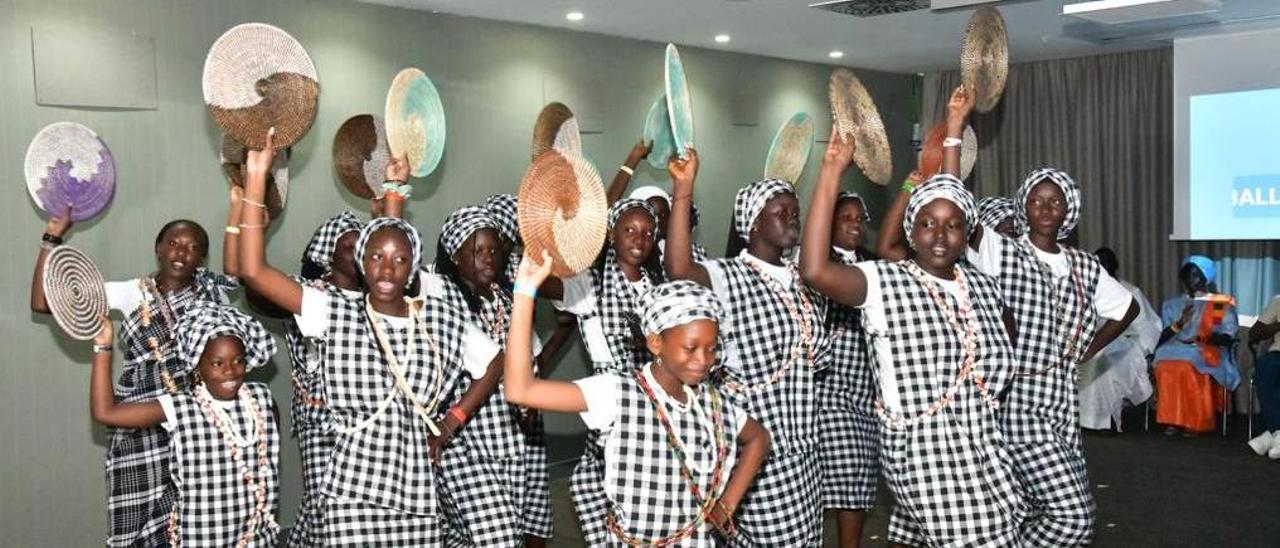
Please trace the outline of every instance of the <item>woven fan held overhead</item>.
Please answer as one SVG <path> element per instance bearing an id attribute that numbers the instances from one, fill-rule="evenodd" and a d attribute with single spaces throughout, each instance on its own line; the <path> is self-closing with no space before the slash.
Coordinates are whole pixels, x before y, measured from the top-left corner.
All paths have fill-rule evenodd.
<path id="1" fill-rule="evenodd" d="M 647 114 L 643 131 L 643 139 L 650 144 L 651 148 L 647 158 L 650 165 L 656 169 L 665 170 L 669 159 L 675 150 L 675 144 L 665 92 L 652 105 Z"/>
<path id="2" fill-rule="evenodd" d="M 29 144 L 24 163 L 25 182 L 30 196 L 39 207 L 51 216 L 62 216 L 70 206 L 72 221 L 80 222 L 93 218 L 104 210 L 113 198 L 116 176 L 116 168 L 113 156 L 103 141 L 89 128 L 73 122 L 58 122 L 47 126 L 39 131 Z"/>
<path id="3" fill-rule="evenodd" d="M 674 44 L 667 44 L 665 56 L 665 85 L 668 113 L 676 153 L 683 159 L 688 159 L 688 151 L 694 147 L 694 120 L 691 94 L 688 79 L 679 52 Z"/>
<path id="4" fill-rule="evenodd" d="M 276 219 L 282 214 L 288 196 L 289 174 L 288 161 L 292 149 L 286 149 L 275 154 L 267 179 L 267 189 L 265 200 L 269 219 Z M 219 159 L 229 184 L 244 188 L 245 174 L 246 147 L 226 134 L 222 134 Z"/>
<path id="5" fill-rule="evenodd" d="M 854 161 L 866 177 L 877 184 L 886 185 L 892 175 L 892 161 L 884 125 L 872 98 L 853 72 L 843 68 L 834 70 L 829 81 L 829 98 L 832 110 L 833 123 L 839 135 L 855 142 Z"/>
<path id="6" fill-rule="evenodd" d="M 531 159 L 535 160 L 549 150 L 555 149 L 565 153 L 576 155 L 582 155 L 580 131 L 572 110 L 564 104 L 559 102 L 552 102 L 544 106 L 535 121 L 531 146 Z"/>
<path id="7" fill-rule="evenodd" d="M 203 73 L 203 87 L 204 99 L 215 122 L 236 141 L 251 149 L 262 149 L 268 129 L 275 127 L 273 145 L 277 150 L 290 147 L 304 136 L 315 119 L 320 89 L 316 69 L 310 57 L 299 42 L 278 27 L 260 23 L 247 23 L 233 27 L 216 40 L 206 58 Z"/>
<path id="8" fill-rule="evenodd" d="M 763 177 L 781 179 L 797 187 L 806 164 L 813 144 L 814 125 L 811 117 L 806 113 L 801 112 L 793 115 L 781 125 L 774 137 L 767 154 Z"/>
<path id="9" fill-rule="evenodd" d="M 443 156 L 446 136 L 446 124 L 443 106 L 438 90 L 426 74 L 416 68 L 405 68 L 394 78 L 387 94 L 385 106 L 386 133 L 389 150 L 393 157 L 407 157 L 410 174 L 415 177 L 426 177 L 436 170 Z"/>
<path id="10" fill-rule="evenodd" d="M 590 163 L 579 155 L 552 149 L 539 156 L 528 169 L 519 188 L 517 208 L 520 232 L 528 255 L 539 259 L 545 249 L 552 258 L 552 274 L 562 278 L 571 276 L 584 270 L 594 262 L 604 244 L 608 206 L 600 175 Z"/>
<path id="11" fill-rule="evenodd" d="M 344 122 L 335 135 L 332 151 L 334 168 L 340 181 L 349 192 L 363 199 L 369 199 L 381 196 L 383 192 L 381 186 L 385 179 L 386 168 L 391 158 L 386 138 L 385 125 L 380 117 L 368 114 L 362 114 L 351 117 Z"/>
<path id="12" fill-rule="evenodd" d="M 45 257 L 42 282 L 47 303 L 51 312 L 59 326 L 70 336 L 78 340 L 92 340 L 102 327 L 101 318 L 109 312 L 103 277 L 94 263 L 84 253 L 70 246 L 61 245 L 48 252 Z"/>
<path id="13" fill-rule="evenodd" d="M 920 163 L 920 170 L 923 176 L 927 179 L 935 175 L 940 171 L 943 159 L 943 144 L 946 134 L 946 121 L 936 124 L 929 132 L 923 142 Z M 960 166 L 960 172 L 959 176 L 962 181 L 967 179 L 975 166 L 978 154 L 978 142 L 972 126 L 966 126 L 962 135 Z"/>
<path id="14" fill-rule="evenodd" d="M 1005 22 L 997 9 L 986 5 L 976 10 L 971 17 L 966 28 L 961 57 L 961 74 L 962 82 L 970 92 L 974 94 L 975 110 L 981 113 L 990 112 L 998 103 L 1004 90 L 1008 73 L 1008 37 Z"/>

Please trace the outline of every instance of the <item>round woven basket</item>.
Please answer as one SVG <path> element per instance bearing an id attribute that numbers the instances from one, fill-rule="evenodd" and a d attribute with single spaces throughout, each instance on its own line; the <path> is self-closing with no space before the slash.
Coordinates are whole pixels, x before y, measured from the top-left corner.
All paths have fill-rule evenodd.
<path id="1" fill-rule="evenodd" d="M 252 149 L 262 149 L 268 129 L 275 127 L 273 146 L 278 149 L 290 147 L 305 135 L 316 117 L 320 87 L 314 63 L 300 43 L 280 28 L 261 23 L 247 23 L 233 27 L 216 40 L 207 55 L 203 71 L 203 89 L 204 99 L 215 122 L 236 141 Z"/>
<path id="2" fill-rule="evenodd" d="M 425 73 L 415 68 L 406 68 L 396 75 L 388 91 L 385 108 L 386 135 L 389 150 L 393 157 L 407 156 L 411 175 L 425 178 L 437 168 L 443 156 L 446 137 L 446 124 L 443 106 L 438 90 Z"/>
<path id="3" fill-rule="evenodd" d="M 647 114 L 643 134 L 643 139 L 652 145 L 647 159 L 650 165 L 656 169 L 665 170 L 670 157 L 675 152 L 675 144 L 671 129 L 668 107 L 665 93 L 652 104 Z"/>
<path id="4" fill-rule="evenodd" d="M 691 94 L 687 77 L 679 52 L 674 44 L 668 44 L 666 48 L 665 67 L 665 87 L 669 119 L 676 153 L 682 158 L 687 158 L 689 149 L 694 148 L 695 127 Z"/>
<path id="5" fill-rule="evenodd" d="M 581 156 L 550 150 L 537 158 L 529 167 L 520 185 L 517 206 L 520 233 L 528 256 L 539 259 L 545 249 L 553 259 L 552 274 L 562 278 L 574 275 L 584 270 L 594 262 L 604 244 L 608 206 L 600 176 L 594 167 Z"/>
<path id="6" fill-rule="evenodd" d="M 535 160 L 550 149 L 555 148 L 559 139 L 561 147 L 573 147 L 575 143 L 570 135 L 560 136 L 562 127 L 569 121 L 574 119 L 573 113 L 569 107 L 559 102 L 552 102 L 544 106 L 540 112 L 534 124 L 531 148 L 531 159 Z M 578 141 L 576 152 L 580 154 L 580 141 Z M 577 133 L 575 121 L 573 133 Z"/>
<path id="7" fill-rule="evenodd" d="M 344 122 L 335 135 L 332 151 L 334 167 L 340 181 L 351 193 L 363 199 L 370 199 L 381 194 L 381 186 L 390 157 L 385 136 L 385 128 L 380 118 L 369 114 L 361 114 L 350 118 Z"/>
<path id="8" fill-rule="evenodd" d="M 1005 22 L 997 9 L 988 5 L 975 10 L 968 23 L 963 43 L 961 59 L 961 72 L 962 82 L 975 97 L 975 110 L 984 113 L 993 109 L 998 103 L 1005 87 L 1008 73 L 1008 37 Z"/>
<path id="9" fill-rule="evenodd" d="M 265 201 L 270 219 L 278 218 L 282 213 L 287 200 L 289 180 L 288 158 L 291 154 L 291 148 L 276 152 L 271 169 L 268 175 Z M 228 184 L 243 187 L 245 183 L 244 163 L 246 158 L 246 148 L 224 133 L 220 142 L 219 157 Z"/>
<path id="10" fill-rule="evenodd" d="M 794 186 L 798 185 L 812 148 L 814 129 L 812 118 L 805 112 L 795 114 L 782 124 L 776 132 L 768 152 L 763 177 L 780 179 L 789 182 Z"/>
<path id="11" fill-rule="evenodd" d="M 46 126 L 37 133 L 28 146 L 24 163 L 24 173 L 28 192 L 34 202 L 50 216 L 63 216 L 68 206 L 72 208 L 71 219 L 78 223 L 94 217 L 103 211 L 113 198 L 116 179 L 116 168 L 113 155 L 102 140 L 88 127 L 72 122 L 58 122 Z"/>
<path id="12" fill-rule="evenodd" d="M 920 171 L 926 179 L 935 175 L 940 171 L 943 158 L 943 143 L 946 132 L 946 123 L 942 122 L 934 126 L 927 135 L 922 147 L 920 166 Z M 978 154 L 978 144 L 976 135 L 971 126 L 966 126 L 962 135 L 960 177 L 961 181 L 967 179 L 975 166 Z"/>
<path id="13" fill-rule="evenodd" d="M 855 145 L 854 160 L 867 178 L 880 185 L 886 185 L 892 175 L 892 160 L 884 125 L 872 98 L 853 72 L 843 68 L 834 70 L 829 81 L 829 97 L 832 110 L 833 122 L 841 136 L 853 139 Z"/>
<path id="14" fill-rule="evenodd" d="M 92 340 L 102 328 L 101 318 L 109 312 L 103 278 L 93 261 L 77 249 L 63 245 L 52 249 L 45 257 L 42 282 L 47 304 L 58 325 L 71 337 L 80 340 Z"/>

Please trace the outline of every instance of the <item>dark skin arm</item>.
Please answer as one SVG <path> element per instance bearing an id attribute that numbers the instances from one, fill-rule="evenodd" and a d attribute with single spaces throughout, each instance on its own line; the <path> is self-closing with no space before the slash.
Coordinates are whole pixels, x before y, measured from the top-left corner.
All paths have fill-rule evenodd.
<path id="1" fill-rule="evenodd" d="M 1131 298 L 1129 306 L 1122 320 L 1107 320 L 1098 331 L 1080 361 L 1082 363 L 1091 360 L 1095 355 L 1123 333 L 1132 322 L 1140 313 L 1141 309 L 1136 300 Z"/>
<path id="2" fill-rule="evenodd" d="M 1163 344 L 1174 337 L 1191 319 L 1193 315 L 1194 309 L 1191 304 L 1187 304 L 1183 310 L 1178 321 L 1162 330 L 1160 336 L 1158 344 Z"/>
<path id="3" fill-rule="evenodd" d="M 161 424 L 165 419 L 163 409 L 158 401 L 151 401 L 132 403 L 115 403 L 112 384 L 112 352 L 96 352 L 93 357 L 90 384 L 90 406 L 91 416 L 94 421 L 105 426 L 117 428 L 144 428 Z M 94 339 L 94 343 L 105 345 L 111 344 L 114 337 L 113 324 L 106 315 L 101 317 L 102 327 Z"/>
<path id="4" fill-rule="evenodd" d="M 504 352 L 499 352 L 487 366 L 485 374 L 481 377 L 473 380 L 456 405 L 469 417 L 473 417 L 478 410 L 484 405 L 496 390 L 502 376 L 505 359 Z M 452 414 L 446 413 L 444 419 L 438 424 L 442 435 L 429 437 L 428 444 L 431 458 L 435 464 L 439 465 L 443 451 L 453 437 L 464 425 L 457 420 Z"/>
<path id="5" fill-rule="evenodd" d="M 578 324 L 577 317 L 571 313 L 557 310 L 555 313 L 557 325 L 536 359 L 540 371 L 545 375 L 551 360 L 555 357 L 577 329 Z"/>
<path id="6" fill-rule="evenodd" d="M 223 273 L 228 276 L 239 277 L 239 234 L 234 232 L 223 232 Z M 239 186 L 231 185 L 230 200 L 226 227 L 238 227 L 241 222 L 243 190 Z"/>
<path id="7" fill-rule="evenodd" d="M 733 469 L 717 506 L 713 508 L 710 518 L 720 529 L 727 529 L 740 502 L 747 491 L 752 485 L 770 450 L 771 440 L 768 431 L 754 419 L 748 418 L 738 437 L 739 452 L 737 462 Z"/>
<path id="8" fill-rule="evenodd" d="M 50 314 L 43 287 L 43 273 L 44 263 L 49 250 L 42 245 L 39 249 L 35 263 L 30 292 L 30 310 L 35 313 Z M 65 238 L 73 224 L 71 217 L 71 207 L 68 206 L 61 217 L 52 217 L 46 222 L 45 233 L 60 238 Z"/>
<path id="9" fill-rule="evenodd" d="M 622 196 L 633 176 L 622 169 L 618 169 L 607 190 L 607 202 L 611 205 L 619 200 Z M 623 164 L 634 171 L 640 161 L 647 157 L 652 147 L 652 142 L 647 143 L 643 139 L 633 146 Z"/>
<path id="10" fill-rule="evenodd" d="M 389 192 L 383 195 L 383 199 L 375 201 L 375 210 L 380 200 L 382 206 L 374 213 L 374 218 L 383 216 L 395 218 L 403 218 L 403 214 L 405 198 L 397 194 Z M 387 165 L 385 173 L 387 181 L 403 185 L 408 179 L 410 170 L 408 164 L 407 155 L 399 157 L 392 157 Z"/>
<path id="11" fill-rule="evenodd" d="M 849 306 L 858 306 L 865 302 L 867 291 L 867 279 L 860 268 L 841 264 L 831 260 L 831 227 L 841 178 L 852 162 L 854 151 L 853 141 L 842 136 L 833 128 L 803 229 L 799 262 L 800 274 L 805 283 L 839 303 Z"/>
<path id="12" fill-rule="evenodd" d="M 692 195 L 699 165 L 699 157 L 695 150 L 689 149 L 688 159 L 682 159 L 677 155 L 673 155 L 668 164 L 668 171 L 672 180 L 673 191 L 664 258 L 666 274 L 670 280 L 690 280 L 709 288 L 711 287 L 710 275 L 704 267 L 693 260 L 691 236 L 692 224 L 691 211 Z"/>
<path id="13" fill-rule="evenodd" d="M 268 264 L 265 252 L 265 232 L 266 210 L 248 202 L 263 203 L 266 190 L 266 179 L 274 154 L 271 146 L 275 128 L 268 132 L 265 149 L 260 151 L 247 151 L 246 163 L 245 203 L 241 213 L 243 224 L 240 239 L 240 277 L 247 287 L 275 305 L 293 314 L 301 314 L 302 287 L 286 274 Z"/>

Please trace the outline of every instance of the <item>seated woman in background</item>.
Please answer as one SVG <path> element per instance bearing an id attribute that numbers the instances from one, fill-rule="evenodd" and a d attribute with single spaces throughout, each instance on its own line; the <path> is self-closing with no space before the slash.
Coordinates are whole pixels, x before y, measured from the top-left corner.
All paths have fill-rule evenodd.
<path id="1" fill-rule="evenodd" d="M 1262 434 L 1250 441 L 1250 446 L 1260 455 L 1265 455 L 1274 460 L 1280 460 L 1280 295 L 1272 298 L 1256 322 L 1249 330 L 1250 344 L 1266 343 L 1265 352 L 1260 355 L 1255 364 L 1255 388 L 1262 416 Z"/>
<path id="2" fill-rule="evenodd" d="M 1152 396 L 1151 382 L 1147 372 L 1148 358 L 1156 349 L 1162 328 L 1160 315 L 1137 286 L 1118 277 L 1118 258 L 1110 248 L 1103 247 L 1094 252 L 1103 268 L 1133 295 L 1142 311 L 1122 334 L 1105 347 L 1091 360 L 1080 365 L 1079 374 L 1080 424 L 1083 428 L 1097 430 L 1120 429 L 1122 411 L 1126 401 L 1132 404 L 1142 403 Z"/>
<path id="3" fill-rule="evenodd" d="M 1167 426 L 1166 434 L 1174 434 L 1180 430 L 1187 434 L 1205 433 L 1214 429 L 1214 412 L 1224 409 L 1226 401 L 1218 385 L 1233 391 L 1239 383 L 1240 374 L 1232 349 L 1238 326 L 1234 297 L 1213 292 L 1216 269 L 1211 259 L 1194 254 L 1186 259 L 1179 272 L 1179 279 L 1186 293 L 1168 299 L 1163 303 L 1161 313 L 1164 329 L 1160 336 L 1160 344 L 1155 353 L 1154 371 L 1157 393 L 1157 423 Z"/>

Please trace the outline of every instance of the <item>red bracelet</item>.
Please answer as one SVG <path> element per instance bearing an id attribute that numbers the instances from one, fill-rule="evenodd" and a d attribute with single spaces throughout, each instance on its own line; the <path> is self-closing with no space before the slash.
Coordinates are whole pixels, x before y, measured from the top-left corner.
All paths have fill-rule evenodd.
<path id="1" fill-rule="evenodd" d="M 449 409 L 448 414 L 456 419 L 460 425 L 466 423 L 468 416 L 466 412 L 458 406 L 454 406 Z"/>

